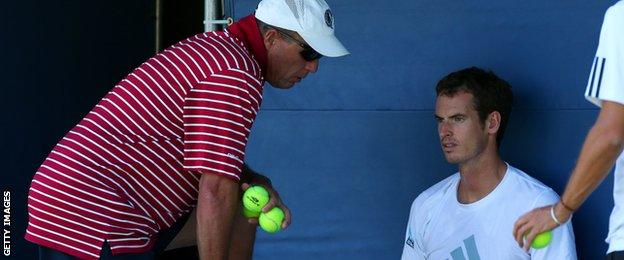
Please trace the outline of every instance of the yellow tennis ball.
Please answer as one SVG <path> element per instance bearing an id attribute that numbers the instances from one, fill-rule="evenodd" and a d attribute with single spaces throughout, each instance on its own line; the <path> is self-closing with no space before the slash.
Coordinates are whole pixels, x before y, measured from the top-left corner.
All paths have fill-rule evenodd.
<path id="1" fill-rule="evenodd" d="M 269 194 L 267 190 L 261 186 L 252 186 L 245 191 L 243 195 L 243 203 L 244 207 L 253 212 L 261 212 L 262 208 L 268 203 L 269 199 Z"/>
<path id="2" fill-rule="evenodd" d="M 283 211 L 280 208 L 276 207 L 265 213 L 264 212 L 260 214 L 259 221 L 260 227 L 264 230 L 269 233 L 275 233 L 281 230 L 281 226 L 285 216 Z"/>
<path id="3" fill-rule="evenodd" d="M 547 231 L 537 235 L 534 239 L 531 245 L 531 247 L 535 248 L 536 249 L 540 249 L 545 247 L 548 246 L 551 241 L 552 237 L 552 233 L 551 231 Z"/>
<path id="4" fill-rule="evenodd" d="M 243 206 L 242 209 L 242 214 L 247 218 L 258 218 L 260 214 L 260 212 L 252 211 Z"/>

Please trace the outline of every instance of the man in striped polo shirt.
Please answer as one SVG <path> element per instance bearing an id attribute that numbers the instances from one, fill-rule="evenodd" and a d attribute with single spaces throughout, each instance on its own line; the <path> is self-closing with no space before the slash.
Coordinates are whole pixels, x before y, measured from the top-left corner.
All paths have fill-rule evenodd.
<path id="1" fill-rule="evenodd" d="M 260 183 L 269 189 L 272 198 L 265 210 L 275 206 L 286 211 L 285 229 L 290 221 L 290 214 L 267 178 L 251 171 L 244 165 L 245 145 L 262 99 L 263 84 L 266 80 L 274 87 L 287 89 L 317 70 L 320 56 L 336 57 L 346 55 L 347 51 L 334 35 L 334 20 L 328 5 L 322 0 L 262 0 L 254 15 L 247 16 L 224 31 L 203 33 L 179 42 L 142 64 L 114 87 L 55 147 L 34 176 L 28 196 L 29 222 L 25 238 L 39 245 L 42 258 L 117 259 L 124 256 L 133 259 L 151 259 L 164 249 L 197 244 L 201 259 L 250 258 L 255 237 L 256 223 L 250 223 L 240 214 L 239 193 L 248 185 L 238 183 Z"/>

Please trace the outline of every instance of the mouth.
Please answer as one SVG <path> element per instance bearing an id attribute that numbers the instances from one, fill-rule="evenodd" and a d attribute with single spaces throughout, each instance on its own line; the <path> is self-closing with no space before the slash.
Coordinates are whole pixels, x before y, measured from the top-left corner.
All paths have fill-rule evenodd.
<path id="1" fill-rule="evenodd" d="M 458 145 L 457 143 L 453 142 L 442 142 L 441 144 L 442 148 L 445 153 L 449 153 L 453 151 Z"/>

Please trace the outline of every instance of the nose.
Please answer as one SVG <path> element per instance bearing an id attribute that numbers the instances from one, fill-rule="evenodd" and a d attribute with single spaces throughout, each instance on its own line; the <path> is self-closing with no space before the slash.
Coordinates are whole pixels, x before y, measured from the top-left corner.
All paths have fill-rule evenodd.
<path id="1" fill-rule="evenodd" d="M 310 73 L 314 73 L 318 70 L 319 64 L 319 59 L 316 59 L 312 61 L 307 61 L 306 64 L 305 69 L 309 71 Z"/>
<path id="2" fill-rule="evenodd" d="M 447 122 L 440 122 L 438 126 L 438 129 L 439 135 L 441 139 L 444 137 L 451 136 L 452 134 L 451 128 L 449 123 Z"/>

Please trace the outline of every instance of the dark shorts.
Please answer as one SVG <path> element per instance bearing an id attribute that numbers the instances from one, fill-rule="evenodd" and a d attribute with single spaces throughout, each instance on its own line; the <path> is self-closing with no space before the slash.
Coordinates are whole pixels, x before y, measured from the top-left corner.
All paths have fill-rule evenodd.
<path id="1" fill-rule="evenodd" d="M 607 253 L 606 259 L 609 260 L 624 260 L 624 251 L 615 251 L 608 254 Z"/>
<path id="2" fill-rule="evenodd" d="M 100 256 L 100 260 L 141 260 L 164 259 L 173 259 L 173 255 L 178 259 L 198 259 L 197 250 L 196 246 L 177 249 L 168 251 L 164 251 L 168 245 L 176 236 L 184 226 L 190 214 L 188 214 L 181 218 L 169 228 L 159 232 L 157 240 L 151 250 L 143 253 L 125 254 L 121 254 L 113 256 L 112 252 L 108 243 L 104 243 Z M 39 246 L 39 260 L 73 260 L 77 258 L 61 252 L 43 246 Z"/>

